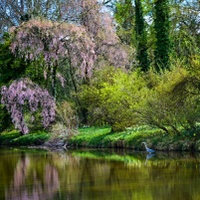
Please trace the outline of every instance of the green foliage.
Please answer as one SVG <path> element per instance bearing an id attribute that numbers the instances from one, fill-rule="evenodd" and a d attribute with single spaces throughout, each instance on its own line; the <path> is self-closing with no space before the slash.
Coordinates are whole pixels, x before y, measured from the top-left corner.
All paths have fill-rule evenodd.
<path id="1" fill-rule="evenodd" d="M 28 77 L 32 80 L 40 84 L 44 83 L 44 79 L 42 65 L 41 67 L 42 60 L 35 62 L 30 63 L 26 61 L 22 58 L 16 57 L 14 55 L 11 51 L 10 48 L 11 42 L 9 34 L 5 33 L 4 36 L 4 42 L 0 44 L 0 84 L 1 86 L 7 84 L 12 81 L 18 79 L 22 77 Z"/>
<path id="2" fill-rule="evenodd" d="M 22 61 L 22 59 L 15 58 L 13 54 L 11 53 L 10 48 L 10 39 L 8 34 L 5 34 L 4 37 L 4 43 L 0 43 L 0 86 L 7 84 L 13 80 L 19 78 L 24 75 L 26 67 L 26 63 Z"/>
<path id="3" fill-rule="evenodd" d="M 185 30 L 180 30 L 175 33 L 174 32 L 173 39 L 173 51 L 172 53 L 173 59 L 177 59 L 174 61 L 176 61 L 181 58 L 182 59 L 185 66 L 191 65 L 191 61 L 193 56 L 198 54 L 199 52 L 199 48 L 195 40 L 195 36 L 194 38 L 193 36 L 188 34 Z"/>
<path id="4" fill-rule="evenodd" d="M 27 77 L 33 81 L 34 82 L 40 85 L 41 86 L 47 86 L 45 85 L 46 81 L 44 77 L 44 65 L 42 64 L 43 62 L 41 58 L 39 61 L 36 61 L 28 63 L 28 65 L 27 65 L 23 76 Z"/>
<path id="5" fill-rule="evenodd" d="M 168 69 L 170 65 L 169 62 L 170 43 L 169 34 L 170 29 L 169 18 L 169 13 L 168 0 L 156 0 L 154 10 L 155 8 L 154 25 L 155 33 L 156 37 L 155 57 L 155 68 L 158 72 L 163 70 L 164 69 Z"/>
<path id="6" fill-rule="evenodd" d="M 191 66 L 191 62 L 193 58 L 193 56 L 199 55 L 200 40 L 199 27 L 199 15 L 197 11 L 199 4 L 194 2 L 195 1 L 191 1 L 186 4 L 184 3 L 174 3 L 176 2 L 171 3 L 170 8 L 173 12 L 171 12 L 170 16 L 171 20 L 170 25 L 171 23 L 171 28 L 170 39 L 173 45 L 172 52 L 172 59 L 176 59 L 174 60 L 180 59 L 185 67 L 190 66 Z"/>
<path id="7" fill-rule="evenodd" d="M 76 135 L 70 138 L 69 143 L 70 145 L 81 146 L 90 147 L 94 146 L 98 147 L 99 145 L 99 148 L 102 144 L 103 143 L 104 145 L 108 143 L 108 140 L 104 139 L 107 136 L 105 135 L 110 135 L 111 129 L 110 127 L 106 126 L 104 127 L 90 127 L 80 128 L 79 130 L 79 134 Z"/>
<path id="8" fill-rule="evenodd" d="M 193 81 L 195 80 L 185 69 L 177 66 L 174 70 L 165 72 L 163 75 L 154 75 L 159 77 L 158 82 L 155 86 L 150 89 L 147 101 L 145 106 L 140 109 L 146 124 L 160 128 L 166 132 L 169 133 L 181 134 L 181 130 L 197 129 L 200 118 L 200 112 L 199 99 L 200 97 L 195 86 Z"/>
<path id="9" fill-rule="evenodd" d="M 129 0 L 120 0 L 115 4 L 116 8 L 114 12 L 117 28 L 117 33 L 123 43 L 132 47 L 136 46 L 137 54 L 132 60 L 137 59 L 140 69 L 145 72 L 131 72 L 124 69 L 118 69 L 111 67 L 102 67 L 106 62 L 105 49 L 98 59 L 102 61 L 94 65 L 96 70 L 91 80 L 84 81 L 77 75 L 76 68 L 71 65 L 72 60 L 76 63 L 77 59 L 64 58 L 63 62 L 59 61 L 56 69 L 58 73 L 55 82 L 57 82 L 55 90 L 58 93 L 57 100 L 64 103 L 57 104 L 57 122 L 51 129 L 53 135 L 74 135 L 74 130 L 77 126 L 76 109 L 78 113 L 82 113 L 83 118 L 87 115 L 87 125 L 110 125 L 116 134 L 112 135 L 121 141 L 123 137 L 117 135 L 119 131 L 124 130 L 128 127 L 138 125 L 147 125 L 164 130 L 168 134 L 173 133 L 177 135 L 193 136 L 194 134 L 199 137 L 200 115 L 200 100 L 199 91 L 200 85 L 199 28 L 198 21 L 199 17 L 194 4 L 188 5 L 181 3 L 179 4 L 165 0 L 161 1 L 157 0 L 153 2 L 137 0 L 133 1 Z M 0 86 L 8 84 L 14 80 L 24 77 L 28 77 L 33 81 L 49 89 L 53 87 L 50 74 L 45 81 L 43 72 L 51 72 L 45 71 L 44 59 L 37 57 L 37 61 L 28 62 L 22 58 L 14 57 L 10 50 L 10 39 L 8 34 L 5 33 L 3 43 L 0 43 Z M 30 113 L 28 113 L 28 108 L 24 108 L 25 121 L 29 124 L 32 133 L 43 128 L 39 122 L 41 117 L 38 113 L 34 116 L 37 122 L 33 125 Z M 9 115 L 1 105 L 0 110 L 0 132 L 10 126 L 10 119 Z M 98 138 L 93 140 L 90 144 L 97 144 L 104 137 L 102 133 Z M 103 144 L 110 144 L 111 135 L 109 132 Z M 151 64 L 159 74 L 149 70 L 149 57 L 151 60 Z M 96 45 L 95 49 L 104 49 L 104 43 Z M 109 43 L 112 39 L 102 36 L 108 40 L 108 46 L 117 45 L 114 43 Z M 134 144 L 130 136 L 128 144 Z M 90 137 L 88 133 L 86 140 Z M 23 141 L 29 143 L 28 139 Z M 110 55 L 113 53 L 109 49 Z M 116 44 L 120 41 L 115 40 Z M 76 46 L 79 50 L 80 45 Z M 78 107 L 71 106 L 75 104 Z M 82 46 L 84 51 L 85 45 Z"/>
<path id="10" fill-rule="evenodd" d="M 200 55 L 194 55 L 191 59 L 191 64 L 188 68 L 188 72 L 190 73 L 191 77 L 195 79 L 195 80 L 199 82 L 200 80 Z M 199 89 L 198 86 L 197 89 Z"/>
<path id="11" fill-rule="evenodd" d="M 64 125 L 70 129 L 75 129 L 78 125 L 78 120 L 76 116 L 77 116 L 73 105 L 72 103 L 66 101 L 62 101 L 64 102 L 58 103 L 56 110 L 58 120 L 56 120 L 60 122 Z"/>
<path id="12" fill-rule="evenodd" d="M 45 133 L 47 132 L 41 131 L 36 132 L 31 134 L 21 136 L 12 140 L 11 144 L 14 145 L 22 146 L 33 145 L 41 145 L 45 143 L 49 138 L 49 134 Z"/>
<path id="13" fill-rule="evenodd" d="M 49 139 L 49 134 L 43 131 L 38 131 L 27 135 L 23 135 L 23 137 L 20 132 L 15 130 L 9 132 L 5 132 L 1 133 L 0 138 L 0 145 L 15 145 L 19 146 L 36 145 L 41 145 L 46 141 Z"/>
<path id="14" fill-rule="evenodd" d="M 126 127 L 130 126 L 134 124 L 139 123 L 138 118 L 137 108 L 143 105 L 143 101 L 141 100 L 145 98 L 146 92 L 145 82 L 138 72 L 128 73 L 120 69 L 116 69 L 112 67 L 108 67 L 103 70 L 96 72 L 95 77 L 91 81 L 90 86 L 84 86 L 79 94 L 83 105 L 88 111 L 88 120 L 90 124 L 95 125 L 99 125 L 108 124 L 112 126 L 113 131 L 123 130 Z"/>
<path id="15" fill-rule="evenodd" d="M 11 145 L 12 140 L 21 136 L 21 133 L 20 132 L 16 130 L 11 130 L 13 131 L 7 132 L 6 131 L 1 133 L 0 136 L 0 145 Z"/>
<path id="16" fill-rule="evenodd" d="M 132 127 L 136 125 L 147 125 L 161 129 L 168 134 L 172 134 L 181 135 L 183 130 L 195 132 L 195 134 L 200 134 L 199 130 L 200 116 L 200 108 L 199 104 L 200 100 L 199 89 L 199 69 L 200 63 L 198 59 L 194 60 L 193 68 L 189 71 L 182 67 L 177 66 L 170 71 L 166 71 L 161 74 L 154 73 L 153 71 L 150 71 L 144 75 L 138 72 L 128 73 L 122 70 L 117 70 L 111 67 L 108 67 L 101 71 L 97 71 L 89 86 L 84 86 L 79 94 L 82 103 L 85 109 L 88 109 L 88 121 L 90 125 L 103 125 L 107 124 L 111 126 L 113 131 L 115 132 L 123 130 L 128 127 Z"/>
<path id="17" fill-rule="evenodd" d="M 24 120 L 27 125 L 29 128 L 30 133 L 41 130 L 45 130 L 44 129 L 42 122 L 42 118 L 41 114 L 42 110 L 40 107 L 37 112 L 33 113 L 30 112 L 29 107 L 28 105 L 25 105 L 23 109 L 24 116 Z"/>
<path id="18" fill-rule="evenodd" d="M 123 1 L 118 1 L 116 4 L 115 14 L 115 18 L 117 23 L 117 33 L 120 38 L 122 42 L 128 45 L 133 45 L 134 40 L 133 36 L 134 22 L 134 8 L 131 0 L 127 0 Z"/>
<path id="19" fill-rule="evenodd" d="M 5 107 L 5 105 L 4 107 L 1 103 L 0 105 L 0 132 L 1 132 L 10 127 L 12 127 L 12 124 L 10 116 L 8 112 Z"/>
<path id="20" fill-rule="evenodd" d="M 69 139 L 69 145 L 78 147 L 97 148 L 101 147 L 108 148 L 129 148 L 137 150 L 145 150 L 142 144 L 143 141 L 147 141 L 148 145 L 157 150 L 194 150 L 194 148 L 198 149 L 199 136 L 193 134 L 191 135 L 186 135 L 188 132 L 181 135 L 175 135 L 177 136 L 166 134 L 164 133 L 157 128 L 151 128 L 147 126 L 138 126 L 134 128 L 130 128 L 126 130 L 121 132 L 117 132 L 113 133 L 110 127 L 87 127 L 79 129 L 79 134 Z"/>
<path id="21" fill-rule="evenodd" d="M 139 67 L 144 71 L 148 71 L 149 67 L 149 63 L 147 51 L 148 50 L 147 45 L 147 36 L 144 17 L 143 16 L 143 11 L 142 4 L 140 0 L 135 0 L 135 8 L 131 0 L 126 0 L 124 1 L 118 1 L 116 4 L 115 17 L 117 24 L 117 33 L 123 43 L 136 47 L 137 55 L 136 55 Z"/>
<path id="22" fill-rule="evenodd" d="M 26 66 L 20 59 L 16 59 L 9 49 L 10 45 L 10 39 L 8 35 L 9 34 L 4 34 L 4 43 L 0 43 L 0 87 L 11 82 L 11 81 L 16 79 L 20 77 L 24 74 L 25 70 L 25 66 Z M 10 127 L 12 123 L 11 122 L 10 116 L 4 106 L 1 105 L 0 108 L 0 131 L 2 131 L 5 129 Z"/>
<path id="23" fill-rule="evenodd" d="M 149 64 L 150 64 L 148 59 L 147 48 L 147 34 L 145 28 L 145 23 L 143 15 L 143 10 L 141 0 L 135 0 L 135 31 L 137 47 L 137 58 L 139 62 L 139 65 L 142 71 L 148 71 L 149 69 Z"/>
<path id="24" fill-rule="evenodd" d="M 50 131 L 52 136 L 51 138 L 52 140 L 54 139 L 61 138 L 65 140 L 67 140 L 71 137 L 77 133 L 78 122 L 78 118 L 73 105 L 72 103 L 65 101 L 62 102 L 57 104 L 56 113 L 56 122 L 52 127 Z"/>

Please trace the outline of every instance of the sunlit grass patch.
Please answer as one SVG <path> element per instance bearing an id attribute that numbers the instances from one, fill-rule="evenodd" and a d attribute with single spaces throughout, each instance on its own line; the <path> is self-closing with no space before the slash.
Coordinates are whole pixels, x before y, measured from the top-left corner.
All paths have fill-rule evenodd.
<path id="1" fill-rule="evenodd" d="M 15 130 L 7 132 L 2 132 L 0 135 L 0 145 L 6 145 L 11 144 L 11 141 L 16 138 L 20 137 L 20 135 L 21 135 L 19 131 Z"/>
<path id="2" fill-rule="evenodd" d="M 36 145 L 40 145 L 42 144 L 49 139 L 50 135 L 46 132 L 42 131 L 38 131 L 34 133 L 23 135 L 21 135 L 21 133 L 19 131 L 13 130 L 14 131 L 6 132 L 1 133 L 0 138 L 0 145 L 15 145 L 19 146 Z"/>
<path id="3" fill-rule="evenodd" d="M 130 148 L 134 148 L 136 143 L 139 146 L 141 146 L 141 142 L 150 137 L 153 137 L 154 134 L 158 134 L 156 132 L 157 130 L 147 127 L 142 126 L 144 127 L 128 128 L 127 130 L 120 132 L 111 132 L 111 127 L 87 127 L 79 129 L 79 134 L 78 134 L 70 139 L 69 143 L 72 145 L 83 147 L 114 147 L 123 148 L 127 147 Z"/>
<path id="4" fill-rule="evenodd" d="M 19 137 L 12 140 L 12 144 L 15 145 L 21 145 L 19 146 L 26 145 L 41 145 L 46 141 L 49 139 L 49 134 L 43 131 L 39 131 L 37 132 L 25 135 L 23 135 Z"/>

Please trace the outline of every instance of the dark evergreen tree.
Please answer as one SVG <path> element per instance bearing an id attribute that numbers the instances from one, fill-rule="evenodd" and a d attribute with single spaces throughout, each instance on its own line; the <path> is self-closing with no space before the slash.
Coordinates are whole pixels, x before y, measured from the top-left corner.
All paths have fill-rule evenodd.
<path id="1" fill-rule="evenodd" d="M 170 29 L 169 18 L 169 12 L 168 1 L 166 0 L 156 0 L 155 3 L 155 10 L 154 25 L 156 40 L 154 56 L 155 56 L 155 68 L 158 72 L 164 69 L 168 69 L 170 65 L 169 60 L 170 44 L 169 33 Z"/>
<path id="2" fill-rule="evenodd" d="M 142 71 L 148 71 L 149 67 L 149 63 L 147 51 L 147 34 L 145 28 L 145 23 L 143 15 L 143 11 L 142 7 L 141 0 L 135 0 L 135 31 L 137 47 L 137 59 L 139 63 L 139 67 L 140 66 Z"/>

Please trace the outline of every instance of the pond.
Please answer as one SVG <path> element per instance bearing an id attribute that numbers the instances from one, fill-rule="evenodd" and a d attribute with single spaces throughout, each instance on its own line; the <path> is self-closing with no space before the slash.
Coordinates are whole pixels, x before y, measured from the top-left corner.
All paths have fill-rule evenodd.
<path id="1" fill-rule="evenodd" d="M 4 149 L 0 148 L 0 199 L 13 200 L 48 200 L 52 199 L 75 200 L 196 200 L 200 199 L 200 155 L 187 153 L 168 153 L 158 152 L 154 155 L 148 155 L 144 152 L 104 150 L 80 150 L 58 151 L 50 151 L 35 149 Z"/>

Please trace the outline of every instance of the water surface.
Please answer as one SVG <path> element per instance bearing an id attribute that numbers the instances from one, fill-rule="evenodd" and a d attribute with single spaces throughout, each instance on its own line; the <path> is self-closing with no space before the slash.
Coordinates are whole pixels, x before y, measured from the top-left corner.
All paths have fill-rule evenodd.
<path id="1" fill-rule="evenodd" d="M 43 200 L 47 199 L 80 200 L 200 200 L 200 155 L 187 153 L 183 154 L 177 153 L 157 153 L 151 157 L 144 152 L 120 151 L 105 151 L 101 150 L 97 151 L 76 150 L 70 151 L 59 151 L 55 152 L 33 149 L 14 149 L 0 149 L 0 199 L 13 200 Z"/>

